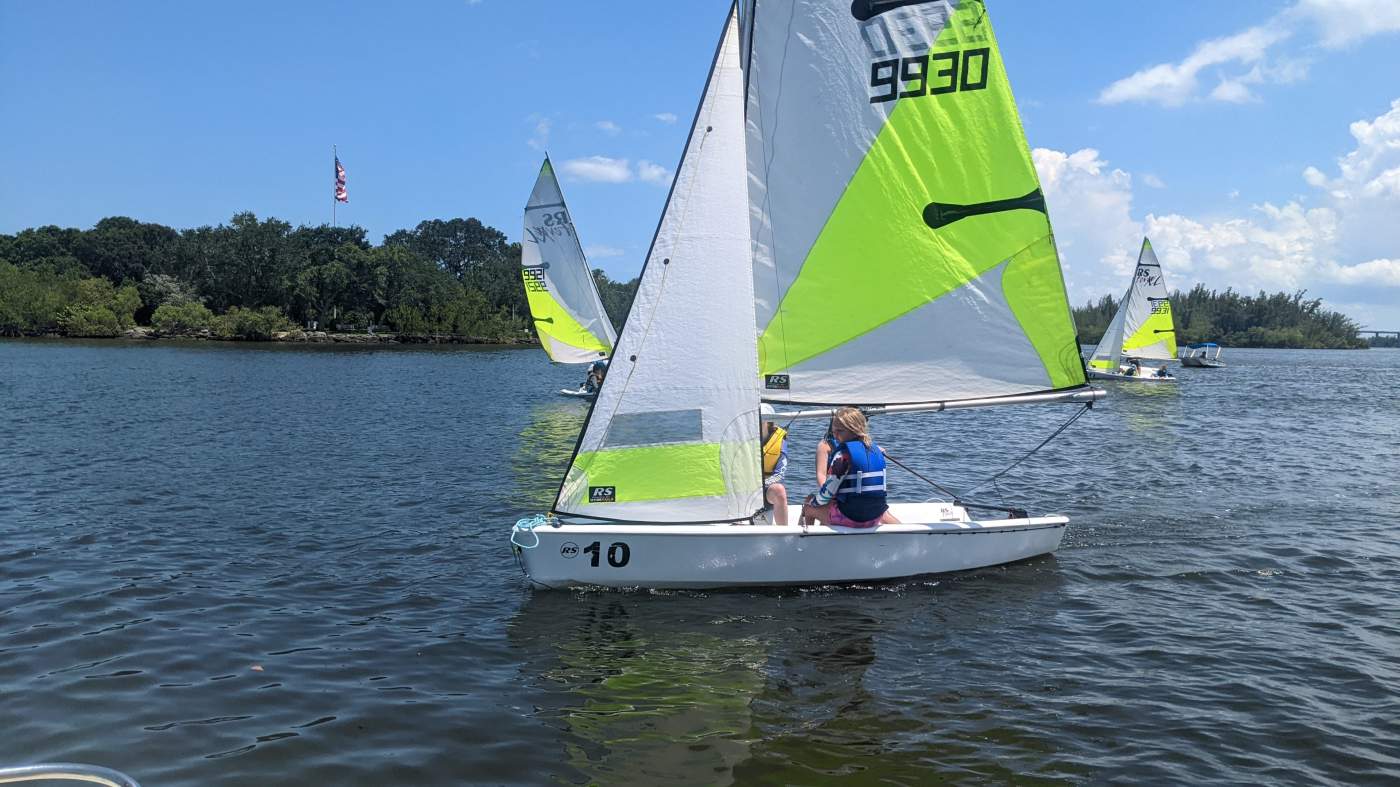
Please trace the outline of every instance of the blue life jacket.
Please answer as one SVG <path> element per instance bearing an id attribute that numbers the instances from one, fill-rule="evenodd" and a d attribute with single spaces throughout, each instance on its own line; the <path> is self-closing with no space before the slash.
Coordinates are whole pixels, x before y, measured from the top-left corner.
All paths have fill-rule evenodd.
<path id="1" fill-rule="evenodd" d="M 857 440 L 841 444 L 838 450 L 848 458 L 850 467 L 835 495 L 836 504 L 841 513 L 853 521 L 864 522 L 879 518 L 888 508 L 886 501 L 885 458 L 881 449 L 873 444 L 869 449 L 863 442 Z M 833 452 L 829 469 L 834 463 L 837 452 Z"/>

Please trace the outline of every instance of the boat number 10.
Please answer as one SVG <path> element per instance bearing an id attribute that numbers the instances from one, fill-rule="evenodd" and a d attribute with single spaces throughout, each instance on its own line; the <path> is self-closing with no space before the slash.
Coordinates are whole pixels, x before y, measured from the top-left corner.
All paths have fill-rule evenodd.
<path id="1" fill-rule="evenodd" d="M 625 542 L 614 542 L 607 547 L 606 554 L 606 560 L 608 565 L 615 568 L 620 568 L 626 566 L 630 560 L 630 547 Z M 582 552 L 590 557 L 590 566 L 595 567 L 600 566 L 600 559 L 602 555 L 602 547 L 600 542 L 596 541 L 583 548 Z M 573 545 L 565 545 L 566 550 Z M 565 558 L 573 555 L 565 553 Z"/>

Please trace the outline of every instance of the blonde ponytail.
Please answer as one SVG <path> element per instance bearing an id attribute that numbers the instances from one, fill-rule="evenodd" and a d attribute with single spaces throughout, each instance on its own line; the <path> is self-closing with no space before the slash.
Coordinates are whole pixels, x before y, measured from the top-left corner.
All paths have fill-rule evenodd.
<path id="1" fill-rule="evenodd" d="M 833 424 L 848 434 L 856 436 L 868 448 L 872 447 L 867 418 L 861 410 L 853 407 L 842 407 L 836 411 L 833 417 Z"/>

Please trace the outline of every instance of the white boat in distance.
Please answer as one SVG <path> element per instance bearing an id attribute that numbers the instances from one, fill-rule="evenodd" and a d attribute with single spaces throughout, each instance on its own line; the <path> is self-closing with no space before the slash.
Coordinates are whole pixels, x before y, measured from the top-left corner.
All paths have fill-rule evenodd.
<path id="1" fill-rule="evenodd" d="M 1148 239 L 1144 238 L 1131 283 L 1106 331 L 1091 356 L 1087 368 L 1090 378 L 1139 383 L 1175 383 L 1177 378 L 1167 372 L 1166 363 L 1178 359 L 1172 310 L 1160 264 Z M 1152 361 L 1162 362 L 1153 366 Z"/>
<path id="2" fill-rule="evenodd" d="M 1223 368 L 1227 365 L 1220 360 L 1221 346 L 1213 342 L 1201 342 L 1185 345 L 1179 359 L 1184 367 L 1205 368 Z"/>
<path id="3" fill-rule="evenodd" d="M 967 503 L 890 503 L 901 523 L 859 528 L 767 524 L 760 464 L 760 421 L 829 417 L 835 404 L 857 404 L 869 415 L 1043 402 L 1092 402 L 1104 393 L 1088 387 L 1044 202 L 989 20 L 981 2 L 876 3 L 845 0 L 747 0 L 729 13 L 689 137 L 613 358 L 550 512 L 518 522 L 510 535 L 525 575 L 537 586 L 692 588 L 869 582 L 1003 564 L 1054 551 L 1069 520 Z M 760 403 L 806 409 L 761 416 Z M 1004 510 L 1010 518 L 976 519 L 968 511 Z"/>

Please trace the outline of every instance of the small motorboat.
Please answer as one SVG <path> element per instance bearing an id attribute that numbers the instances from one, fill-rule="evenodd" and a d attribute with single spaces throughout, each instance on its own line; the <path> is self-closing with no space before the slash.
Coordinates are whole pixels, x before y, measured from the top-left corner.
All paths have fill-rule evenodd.
<path id="1" fill-rule="evenodd" d="M 1198 368 L 1222 368 L 1227 365 L 1220 360 L 1221 346 L 1213 342 L 1202 342 L 1186 345 L 1181 354 L 1180 360 L 1183 366 Z"/>

